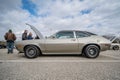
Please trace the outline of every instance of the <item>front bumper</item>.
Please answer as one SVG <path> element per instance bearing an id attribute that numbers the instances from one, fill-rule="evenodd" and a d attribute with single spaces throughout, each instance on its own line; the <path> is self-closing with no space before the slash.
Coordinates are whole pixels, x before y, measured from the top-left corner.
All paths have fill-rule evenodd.
<path id="1" fill-rule="evenodd" d="M 16 49 L 21 53 L 25 52 L 24 51 L 24 45 L 19 44 L 15 44 Z"/>

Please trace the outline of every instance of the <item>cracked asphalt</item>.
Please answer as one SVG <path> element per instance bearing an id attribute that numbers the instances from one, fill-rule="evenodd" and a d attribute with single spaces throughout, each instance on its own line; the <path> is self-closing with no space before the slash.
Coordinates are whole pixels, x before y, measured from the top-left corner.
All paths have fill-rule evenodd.
<path id="1" fill-rule="evenodd" d="M 120 50 L 118 51 L 114 51 L 112 50 L 101 52 L 99 57 L 95 59 L 89 59 L 82 56 L 74 55 L 47 55 L 41 56 L 37 58 L 33 59 L 28 59 L 23 55 L 25 54 L 17 54 L 19 53 L 15 50 L 13 54 L 7 54 L 7 50 L 5 49 L 0 49 L 0 80 L 120 80 Z"/>

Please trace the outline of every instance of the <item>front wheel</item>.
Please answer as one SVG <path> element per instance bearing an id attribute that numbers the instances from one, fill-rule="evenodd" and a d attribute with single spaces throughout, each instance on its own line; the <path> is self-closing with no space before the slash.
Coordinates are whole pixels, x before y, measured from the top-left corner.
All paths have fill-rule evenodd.
<path id="1" fill-rule="evenodd" d="M 28 58 L 34 58 L 38 57 L 39 53 L 39 51 L 37 47 L 35 46 L 27 46 L 25 49 L 25 56 Z"/>
<path id="2" fill-rule="evenodd" d="M 84 53 L 86 57 L 91 58 L 95 58 L 99 56 L 100 50 L 98 46 L 94 45 L 89 45 L 84 49 Z"/>

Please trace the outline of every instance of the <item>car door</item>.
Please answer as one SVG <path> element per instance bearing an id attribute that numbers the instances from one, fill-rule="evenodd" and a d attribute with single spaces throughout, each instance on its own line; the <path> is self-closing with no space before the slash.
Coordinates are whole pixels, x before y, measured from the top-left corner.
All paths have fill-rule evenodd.
<path id="1" fill-rule="evenodd" d="M 74 52 L 78 50 L 78 43 L 74 35 L 74 32 L 72 31 L 62 31 L 60 32 L 59 32 L 55 34 L 55 38 L 50 39 L 46 39 L 45 44 L 46 50 L 49 52 Z"/>

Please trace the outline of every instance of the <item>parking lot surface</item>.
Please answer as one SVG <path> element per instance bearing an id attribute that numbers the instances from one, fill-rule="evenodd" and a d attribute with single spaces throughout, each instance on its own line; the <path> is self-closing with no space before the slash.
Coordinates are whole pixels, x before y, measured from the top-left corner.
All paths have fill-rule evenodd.
<path id="1" fill-rule="evenodd" d="M 83 57 L 85 56 L 73 55 L 45 55 L 38 57 L 34 59 L 28 59 L 23 55 L 25 54 L 18 54 L 18 53 L 15 49 L 13 54 L 7 54 L 7 50 L 5 49 L 0 49 L 0 80 L 120 80 L 120 50 L 116 51 L 111 50 L 107 51 L 101 52 L 99 57 L 94 59 L 90 59 Z"/>

